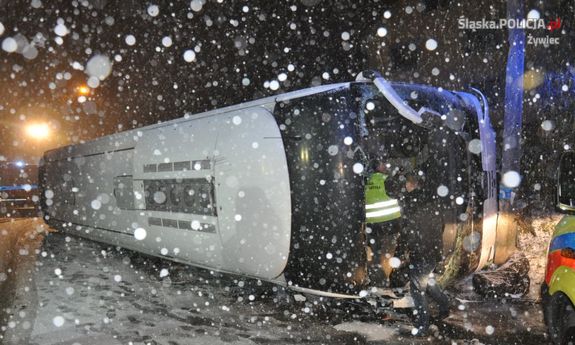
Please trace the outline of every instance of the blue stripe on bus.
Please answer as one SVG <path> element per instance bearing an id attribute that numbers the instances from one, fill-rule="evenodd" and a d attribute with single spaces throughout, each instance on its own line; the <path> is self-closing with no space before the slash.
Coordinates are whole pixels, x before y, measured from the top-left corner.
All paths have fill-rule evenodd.
<path id="1" fill-rule="evenodd" d="M 13 186 L 0 186 L 0 191 L 10 191 L 19 190 L 36 189 L 39 187 L 36 185 L 17 185 Z"/>

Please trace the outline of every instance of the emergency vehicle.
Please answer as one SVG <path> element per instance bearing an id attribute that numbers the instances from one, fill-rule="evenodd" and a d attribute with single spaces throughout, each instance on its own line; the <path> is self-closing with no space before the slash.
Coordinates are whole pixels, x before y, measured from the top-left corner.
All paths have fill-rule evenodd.
<path id="1" fill-rule="evenodd" d="M 550 337 L 555 344 L 559 345 L 575 342 L 575 312 L 574 308 L 575 296 L 575 151 L 564 152 L 561 158 L 558 174 L 557 194 L 558 210 L 566 214 L 556 226 L 549 247 L 545 281 L 542 285 L 542 296 L 545 320 L 548 327 Z"/>

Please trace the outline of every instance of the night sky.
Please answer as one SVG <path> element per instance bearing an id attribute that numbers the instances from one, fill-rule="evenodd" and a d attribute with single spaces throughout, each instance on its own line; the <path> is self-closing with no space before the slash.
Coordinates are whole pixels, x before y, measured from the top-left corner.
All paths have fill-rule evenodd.
<path id="1" fill-rule="evenodd" d="M 500 18 L 506 16 L 504 3 L 487 1 L 465 4 L 452 1 L 329 1 L 325 0 L 257 1 L 203 0 L 168 2 L 95 0 L 83 1 L 0 0 L 0 21 L 4 28 L 0 41 L 11 36 L 19 42 L 17 52 L 0 51 L 0 158 L 10 161 L 21 158 L 35 160 L 47 149 L 125 130 L 262 97 L 315 85 L 354 80 L 357 73 L 367 68 L 383 70 L 393 80 L 423 83 L 454 89 L 478 87 L 488 95 L 496 119 L 501 118 L 500 105 L 503 96 L 504 70 L 508 46 L 506 31 L 475 32 L 458 30 L 456 22 L 460 16 Z M 84 99 L 79 100 L 79 88 L 87 83 L 86 64 L 95 55 L 105 55 L 113 64 L 110 74 Z M 23 134 L 26 123 L 49 122 L 53 133 L 48 140 L 34 140 Z M 528 56 L 525 67 L 536 69 L 551 63 L 564 67 L 564 60 L 549 58 L 557 49 Z M 536 7 L 546 19 L 572 7 L 562 0 L 549 3 L 531 2 L 527 8 Z M 439 46 L 435 51 L 426 50 L 425 43 L 430 37 L 438 42 Z M 193 60 L 189 63 L 184 56 L 186 51 L 194 51 Z"/>
<path id="2" fill-rule="evenodd" d="M 147 12 L 151 3 L 130 1 L 32 1 L 11 1 L 3 3 L 0 19 L 6 29 L 2 37 L 22 35 L 37 46 L 38 56 L 27 60 L 22 54 L 1 52 L 0 57 L 0 116 L 2 123 L 3 144 L 9 147 L 2 155 L 37 154 L 45 148 L 183 116 L 186 112 L 195 113 L 276 93 L 322 83 L 349 80 L 361 69 L 365 60 L 359 47 L 363 29 L 373 18 L 368 7 L 360 11 L 352 11 L 353 5 L 313 6 L 314 1 L 296 2 L 279 6 L 269 1 L 249 2 L 210 1 L 194 11 L 190 2 L 158 3 L 159 14 L 153 17 Z M 85 71 L 74 69 L 74 62 L 83 67 L 96 53 L 108 56 L 113 62 L 112 74 L 100 83 L 84 103 L 79 103 L 77 88 L 85 83 L 88 77 Z M 36 143 L 21 137 L 22 120 L 48 120 L 58 133 L 50 142 Z M 60 18 L 70 32 L 62 38 L 63 44 L 57 44 L 55 29 Z M 277 80 L 282 72 L 288 76 L 276 90 L 264 87 L 265 81 Z M 195 50 L 195 61 L 186 62 L 183 53 L 188 50 Z M 346 27 L 352 33 L 344 49 L 341 36 Z M 126 40 L 127 35 L 135 36 L 135 44 L 129 45 Z M 172 45 L 167 47 L 162 44 L 165 37 L 170 37 Z M 359 15 L 367 19 L 366 24 L 354 17 Z M 321 79 L 322 74 L 328 72 L 330 79 Z"/>

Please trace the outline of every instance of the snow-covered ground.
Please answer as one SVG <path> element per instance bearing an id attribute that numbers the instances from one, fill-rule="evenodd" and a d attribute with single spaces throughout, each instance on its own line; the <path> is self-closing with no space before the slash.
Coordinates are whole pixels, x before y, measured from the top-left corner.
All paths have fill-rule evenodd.
<path id="1" fill-rule="evenodd" d="M 29 252 L 20 252 L 30 263 L 14 266 L 14 276 L 18 277 L 12 304 L 7 311 L 9 321 L 3 325 L 5 344 L 71 345 L 110 344 L 300 344 L 411 344 L 415 343 L 480 344 L 540 344 L 546 342 L 539 305 L 527 300 L 482 300 L 470 294 L 452 295 L 455 304 L 452 316 L 434 326 L 429 338 L 414 338 L 403 334 L 410 327 L 405 313 L 390 311 L 376 313 L 364 304 L 311 298 L 280 290 L 271 285 L 173 263 L 56 232 L 46 235 L 43 245 L 36 250 L 29 244 L 19 243 L 18 247 L 27 246 Z M 25 228 L 32 234 L 45 230 L 40 221 L 24 220 L 0 225 L 8 233 Z M 542 255 L 539 248 L 529 247 L 532 263 Z"/>

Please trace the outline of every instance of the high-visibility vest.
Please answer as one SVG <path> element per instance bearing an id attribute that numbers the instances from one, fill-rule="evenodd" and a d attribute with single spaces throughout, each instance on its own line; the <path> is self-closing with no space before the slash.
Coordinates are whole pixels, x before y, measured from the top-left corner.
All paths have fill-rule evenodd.
<path id="1" fill-rule="evenodd" d="M 366 221 L 368 223 L 379 223 L 388 221 L 402 217 L 401 216 L 401 210 L 397 199 L 393 199 L 387 195 L 385 188 L 385 181 L 388 176 L 381 173 L 373 173 L 368 180 L 365 189 L 365 199 Z"/>

